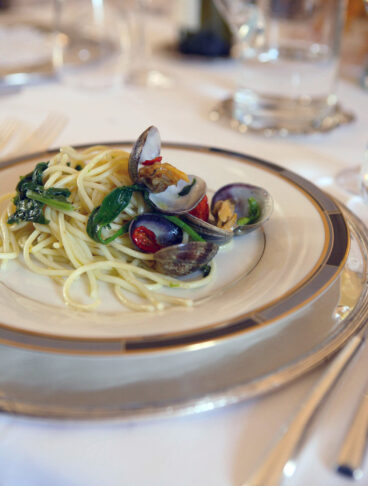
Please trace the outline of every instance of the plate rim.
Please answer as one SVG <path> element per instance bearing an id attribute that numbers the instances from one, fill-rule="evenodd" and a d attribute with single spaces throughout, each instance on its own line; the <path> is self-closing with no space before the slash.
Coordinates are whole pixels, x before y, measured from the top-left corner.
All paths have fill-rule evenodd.
<path id="1" fill-rule="evenodd" d="M 284 167 L 264 159 L 241 152 L 206 145 L 170 142 L 163 142 L 161 147 L 166 148 L 201 152 L 230 157 L 244 163 L 252 164 L 263 170 L 269 171 L 295 187 L 307 197 L 317 210 L 322 220 L 326 233 L 330 238 L 325 240 L 322 252 L 313 268 L 300 282 L 276 299 L 247 313 L 226 320 L 222 322 L 187 331 L 171 332 L 163 334 L 133 337 L 86 337 L 48 334 L 43 332 L 17 329 L 0 321 L 0 343 L 43 351 L 73 354 L 127 354 L 159 352 L 183 349 L 195 345 L 205 346 L 208 342 L 217 342 L 227 338 L 266 326 L 277 320 L 282 319 L 302 308 L 322 293 L 339 275 L 347 259 L 350 246 L 350 235 L 345 217 L 339 206 L 334 199 L 308 180 Z M 280 314 L 262 321 L 257 318 L 257 314 L 268 311 L 280 303 L 312 285 L 314 278 L 323 271 L 329 261 L 335 269 L 333 273 L 316 292 L 311 294 L 305 299 Z M 56 148 L 1 161 L 0 171 L 11 166 L 57 153 L 60 148 Z M 116 146 L 124 147 L 133 145 L 134 141 L 101 142 L 73 145 L 74 149 L 81 150 L 93 145 Z M 343 229 L 343 239 L 340 234 L 338 239 L 334 238 L 337 229 Z"/>
<path id="2" fill-rule="evenodd" d="M 146 402 L 142 408 L 124 409 L 112 405 L 106 408 L 89 406 L 83 406 L 72 407 L 31 402 L 18 397 L 7 396 L 4 392 L 0 398 L 0 409 L 4 412 L 21 416 L 27 416 L 44 423 L 62 420 L 91 421 L 108 421 L 126 423 L 141 423 L 146 420 L 162 419 L 201 413 L 225 407 L 275 391 L 281 387 L 285 386 L 331 359 L 352 337 L 367 327 L 366 317 L 368 309 L 368 286 L 365 282 L 359 297 L 344 323 L 327 338 L 323 340 L 308 353 L 293 360 L 280 368 L 257 379 L 200 396 L 173 403 L 154 405 Z M 362 222 L 349 210 L 341 204 L 348 217 L 349 224 L 353 229 L 354 235 L 358 237 L 360 242 L 360 250 L 364 259 L 364 267 L 361 279 L 366 282 L 368 257 L 368 230 Z"/>

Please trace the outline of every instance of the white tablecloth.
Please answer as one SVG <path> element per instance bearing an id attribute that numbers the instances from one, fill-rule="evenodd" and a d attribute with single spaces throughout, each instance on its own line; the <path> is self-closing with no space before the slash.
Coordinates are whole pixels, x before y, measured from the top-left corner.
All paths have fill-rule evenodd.
<path id="1" fill-rule="evenodd" d="M 150 419 L 140 422 L 87 422 L 43 421 L 4 414 L 0 416 L 0 486 L 235 486 L 240 485 L 268 449 L 281 427 L 286 422 L 323 370 L 322 368 L 271 394 L 234 406 L 195 416 Z M 223 125 L 208 121 L 208 111 L 232 89 L 233 61 L 200 62 L 173 58 L 159 64 L 175 81 L 172 87 L 164 90 L 123 86 L 115 92 L 80 91 L 54 83 L 26 88 L 18 94 L 0 97 L 0 118 L 18 117 L 36 124 L 51 110 L 61 111 L 69 116 L 69 124 L 53 145 L 91 143 L 133 139 L 150 124 L 157 124 L 164 140 L 212 145 L 256 155 L 292 169 L 320 186 L 344 202 L 368 224 L 367 207 L 356 197 L 350 197 L 334 184 L 334 177 L 342 168 L 361 164 L 368 137 L 368 94 L 357 85 L 341 82 L 339 89 L 341 103 L 356 114 L 357 120 L 328 134 L 288 138 L 267 139 L 252 135 L 242 135 Z M 284 484 L 302 486 L 343 486 L 350 483 L 333 472 L 334 459 L 359 395 L 367 380 L 368 349 L 365 349 L 348 369 L 314 420 L 299 455 L 297 471 Z M 368 467 L 361 484 L 368 484 Z"/>

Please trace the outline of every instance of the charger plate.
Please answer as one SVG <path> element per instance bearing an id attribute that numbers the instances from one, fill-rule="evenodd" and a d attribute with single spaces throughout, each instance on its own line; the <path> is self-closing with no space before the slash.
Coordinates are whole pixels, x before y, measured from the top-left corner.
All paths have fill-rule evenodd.
<path id="1" fill-rule="evenodd" d="M 81 313 L 65 307 L 60 297 L 60 289 L 51 285 L 48 280 L 30 275 L 21 264 L 14 262 L 1 274 L 0 295 L 1 322 L 0 327 L 0 362 L 4 371 L 0 378 L 0 407 L 10 412 L 49 417 L 104 418 L 116 416 L 134 418 L 156 413 L 195 412 L 228 404 L 270 390 L 295 378 L 328 358 L 361 326 L 366 309 L 366 285 L 367 236 L 363 224 L 310 182 L 274 164 L 243 154 L 213 148 L 179 144 L 163 144 L 162 156 L 185 171 L 203 176 L 211 191 L 228 182 L 243 181 L 263 186 L 271 192 L 275 201 L 274 214 L 264 229 L 236 239 L 231 247 L 220 253 L 213 286 L 194 296 L 194 309 L 174 309 L 157 314 L 132 313 L 118 307 L 105 289 L 101 289 L 104 305 L 94 313 Z M 1 163 L 0 193 L 14 186 L 19 176 L 30 170 L 37 161 L 47 159 L 54 152 L 48 152 Z M 131 142 L 108 144 L 130 148 Z"/>

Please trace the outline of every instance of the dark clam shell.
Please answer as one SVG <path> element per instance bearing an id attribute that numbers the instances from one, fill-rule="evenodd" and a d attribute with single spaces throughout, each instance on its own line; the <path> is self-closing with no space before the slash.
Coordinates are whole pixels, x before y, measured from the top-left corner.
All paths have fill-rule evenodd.
<path id="1" fill-rule="evenodd" d="M 249 216 L 249 208 L 248 199 L 253 198 L 256 200 L 260 207 L 261 214 L 257 221 L 251 224 L 241 225 L 236 226 L 233 230 L 234 234 L 240 234 L 250 232 L 263 224 L 268 220 L 272 213 L 273 209 L 273 200 L 270 194 L 263 188 L 249 184 L 241 183 L 234 183 L 223 186 L 215 193 L 212 199 L 211 206 L 211 211 L 213 211 L 214 206 L 217 201 L 231 200 L 235 206 L 235 210 L 238 219 Z"/>
<path id="2" fill-rule="evenodd" d="M 152 160 L 160 155 L 161 147 L 161 140 L 160 135 L 158 129 L 154 126 L 150 126 L 140 135 L 134 144 L 130 154 L 128 165 L 128 169 L 130 177 L 134 183 L 136 182 L 138 177 L 139 165 L 142 162 L 146 160 Z"/>
<path id="3" fill-rule="evenodd" d="M 156 270 L 162 273 L 173 276 L 181 276 L 189 274 L 199 269 L 210 262 L 214 257 L 218 251 L 218 247 L 215 243 L 191 241 L 187 243 L 172 246 L 162 249 L 155 253 Z"/>
<path id="4" fill-rule="evenodd" d="M 134 219 L 130 225 L 129 230 L 130 239 L 139 250 L 144 251 L 138 246 L 134 240 L 133 235 L 134 232 L 137 228 L 142 226 L 154 233 L 158 245 L 162 247 L 167 247 L 171 245 L 176 245 L 182 242 L 183 237 L 183 233 L 182 229 L 161 215 L 152 213 L 144 213 Z"/>
<path id="5" fill-rule="evenodd" d="M 213 224 L 207 222 L 195 216 L 190 214 L 186 214 L 185 219 L 194 230 L 203 237 L 206 241 L 218 244 L 219 245 L 223 245 L 229 242 L 233 237 L 233 232 L 219 228 Z"/>

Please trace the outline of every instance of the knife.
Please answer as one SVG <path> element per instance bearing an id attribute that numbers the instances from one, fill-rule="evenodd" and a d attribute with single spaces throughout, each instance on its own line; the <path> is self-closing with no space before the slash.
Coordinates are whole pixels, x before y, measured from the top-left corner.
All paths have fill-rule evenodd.
<path id="1" fill-rule="evenodd" d="M 365 341 L 368 330 L 367 322 L 366 321 L 361 331 L 349 339 L 348 343 L 340 350 L 310 392 L 296 413 L 266 457 L 262 462 L 260 466 L 242 486 L 275 486 L 279 485 L 284 477 L 292 475 L 295 469 L 295 465 L 292 460 L 293 454 L 302 440 L 306 429 L 318 407 L 331 389 L 347 365 Z"/>

